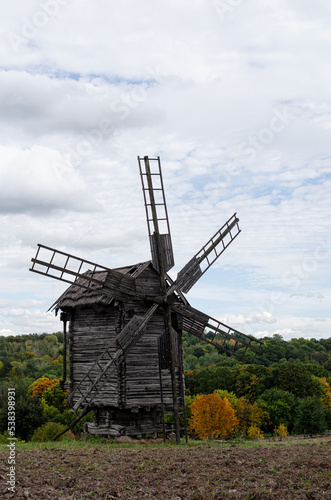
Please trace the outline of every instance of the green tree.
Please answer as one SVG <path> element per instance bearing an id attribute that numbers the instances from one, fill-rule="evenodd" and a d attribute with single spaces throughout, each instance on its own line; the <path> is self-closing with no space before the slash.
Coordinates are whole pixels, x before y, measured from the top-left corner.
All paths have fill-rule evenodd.
<path id="1" fill-rule="evenodd" d="M 56 408 L 60 411 L 64 411 L 69 409 L 69 405 L 65 402 L 69 394 L 67 390 L 63 390 L 61 389 L 59 380 L 56 380 L 53 385 L 47 388 L 42 394 L 42 398 L 48 406 L 52 406 Z"/>
<path id="2" fill-rule="evenodd" d="M 68 410 L 63 410 L 61 411 L 55 407 L 47 405 L 48 404 L 43 401 L 41 401 L 41 403 L 43 411 L 44 421 L 49 422 L 60 423 L 66 426 L 74 420 L 75 416 Z"/>
<path id="3" fill-rule="evenodd" d="M 270 366 L 274 363 L 286 358 L 286 343 L 280 335 L 275 334 L 272 338 L 268 338 L 264 339 L 264 343 L 261 348 L 260 352 L 256 360 L 257 364 L 262 364 L 265 366 Z"/>
<path id="4" fill-rule="evenodd" d="M 35 429 L 44 423 L 45 419 L 40 401 L 35 397 L 29 397 L 25 398 L 19 398 L 16 402 L 15 408 L 16 418 L 15 424 L 16 424 L 15 436 L 23 440 L 28 441 L 32 435 Z M 0 431 L 3 433 L 8 427 L 8 421 L 7 414 L 8 416 L 7 404 L 0 412 Z"/>
<path id="5" fill-rule="evenodd" d="M 184 360 L 184 369 L 188 371 L 190 371 L 195 370 L 199 362 L 197 357 L 192 354 L 190 354 L 186 356 Z"/>
<path id="6" fill-rule="evenodd" d="M 12 369 L 8 374 L 8 376 L 13 377 L 18 377 L 23 375 L 23 372 L 22 363 L 15 361 L 11 361 Z"/>
<path id="7" fill-rule="evenodd" d="M 266 431 L 273 431 L 273 428 L 282 424 L 286 425 L 291 430 L 293 429 L 295 414 L 295 410 L 297 403 L 297 397 L 288 391 L 285 391 L 276 387 L 267 390 L 261 395 L 257 401 L 260 407 L 261 407 L 268 412 L 271 421 L 267 427 Z"/>
<path id="8" fill-rule="evenodd" d="M 272 367 L 272 379 L 273 385 L 285 391 L 290 392 L 300 398 L 303 398 L 315 395 L 316 385 L 309 370 L 302 362 L 294 362 L 292 363 L 279 363 Z"/>
<path id="9" fill-rule="evenodd" d="M 234 379 L 234 391 L 237 397 L 244 397 L 251 402 L 254 402 L 259 395 L 265 390 L 266 384 L 266 380 L 269 374 L 271 369 L 264 367 L 266 366 L 252 365 L 242 365 L 234 368 L 232 375 Z"/>
<path id="10" fill-rule="evenodd" d="M 326 406 L 316 397 L 307 397 L 309 398 L 302 399 L 298 402 L 297 411 L 297 415 L 295 421 L 294 428 L 294 432 L 301 434 L 314 434 L 323 433 L 327 428 L 328 410 Z"/>
<path id="11" fill-rule="evenodd" d="M 191 376 L 186 376 L 185 379 L 186 386 L 189 390 L 191 395 L 200 394 L 210 394 L 219 389 L 225 389 L 230 392 L 234 390 L 234 380 L 232 374 L 232 369 L 229 367 L 213 365 L 203 368 Z"/>
<path id="12" fill-rule="evenodd" d="M 204 356 L 205 352 L 206 352 L 203 348 L 203 347 L 199 345 L 199 346 L 194 347 L 193 351 L 193 355 L 197 358 L 201 358 L 200 357 Z"/>
<path id="13" fill-rule="evenodd" d="M 0 373 L 0 378 L 4 378 L 4 377 L 8 376 L 8 375 L 12 369 L 13 368 L 11 363 L 9 359 L 7 358 L 2 358 L 2 363 L 3 361 L 2 367 Z"/>
<path id="14" fill-rule="evenodd" d="M 237 404 L 238 399 L 234 393 L 226 390 L 219 389 L 214 391 L 214 394 L 216 394 L 222 398 L 222 399 L 227 398 L 233 408 L 235 408 L 236 402 Z"/>
<path id="15" fill-rule="evenodd" d="M 34 360 L 35 359 L 31 359 L 27 362 L 26 369 L 26 373 L 28 377 L 33 377 L 37 375 L 38 371 L 36 364 Z"/>
<path id="16" fill-rule="evenodd" d="M 31 438 L 31 442 L 45 442 L 49 441 L 66 428 L 66 426 L 60 423 L 47 422 L 35 430 Z M 74 440 L 74 436 L 72 432 L 68 433 L 68 432 L 57 439 L 60 441 L 66 436 L 71 436 Z"/>

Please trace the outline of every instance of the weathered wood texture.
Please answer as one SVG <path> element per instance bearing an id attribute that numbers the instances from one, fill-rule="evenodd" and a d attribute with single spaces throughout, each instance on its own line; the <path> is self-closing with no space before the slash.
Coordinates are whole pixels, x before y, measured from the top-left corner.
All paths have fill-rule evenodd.
<path id="1" fill-rule="evenodd" d="M 116 408 L 94 409 L 94 422 L 85 423 L 85 430 L 91 434 L 104 435 L 111 437 L 117 437 L 123 435 L 133 437 L 142 437 L 147 434 L 157 434 L 163 432 L 163 426 L 162 422 L 163 418 L 162 413 L 159 407 L 152 407 L 138 411 L 125 410 Z M 166 431 L 171 432 L 171 427 L 167 426 Z"/>
<path id="2" fill-rule="evenodd" d="M 79 392 L 73 392 L 91 367 L 95 359 L 106 349 L 113 345 L 115 340 L 125 326 L 134 315 L 144 315 L 151 305 L 138 297 L 131 297 L 124 303 L 117 301 L 110 301 L 108 296 L 103 295 L 100 290 L 90 290 L 93 297 L 91 301 L 87 290 L 72 286 L 67 293 L 63 295 L 57 306 L 68 310 L 68 306 L 72 313 L 70 325 L 69 347 L 70 359 L 70 392 L 73 393 L 72 406 L 78 401 L 80 396 Z M 167 337 L 163 309 L 159 308 L 147 325 L 145 333 L 120 364 L 117 370 L 105 374 L 97 384 L 97 389 L 92 392 L 92 407 L 143 408 L 161 406 L 161 393 L 159 371 L 159 349 L 158 342 L 160 337 L 164 336 L 163 358 L 169 360 L 169 355 L 166 351 L 167 347 Z M 139 294 L 151 296 L 160 294 L 159 276 L 151 264 L 135 269 L 136 277 L 136 287 Z M 163 401 L 166 408 L 171 409 L 172 405 L 172 388 L 169 362 L 162 362 L 162 385 Z M 176 382 L 181 405 L 181 378 L 177 369 L 176 376 Z M 176 346 L 176 359 L 180 360 L 181 344 L 179 340 Z M 87 379 L 79 388 L 83 393 L 87 390 L 90 383 Z M 124 268 L 126 272 L 133 268 Z M 119 336 L 120 341 L 124 340 Z"/>
<path id="3" fill-rule="evenodd" d="M 152 234 L 150 237 L 150 241 L 153 264 L 160 273 L 161 269 L 161 264 L 159 261 L 158 246 L 159 244 L 159 250 L 164 268 L 165 273 L 174 266 L 174 260 L 172 247 L 171 238 L 169 234 Z"/>
<path id="4" fill-rule="evenodd" d="M 70 327 L 69 347 L 70 359 L 70 392 L 73 391 L 93 364 L 93 361 L 107 348 L 111 346 L 111 342 L 115 339 L 120 327 L 120 323 L 118 307 L 110 305 L 101 311 L 95 311 L 92 307 L 76 308 Z M 118 405 L 118 378 L 116 373 L 112 373 L 100 380 L 98 386 L 102 386 L 102 389 L 98 395 L 96 394 L 95 404 L 101 403 L 105 399 L 105 404 L 112 405 Z M 87 379 L 81 388 L 82 391 L 87 390 L 89 383 Z M 72 403 L 74 405 L 79 398 L 79 393 L 75 393 Z"/>

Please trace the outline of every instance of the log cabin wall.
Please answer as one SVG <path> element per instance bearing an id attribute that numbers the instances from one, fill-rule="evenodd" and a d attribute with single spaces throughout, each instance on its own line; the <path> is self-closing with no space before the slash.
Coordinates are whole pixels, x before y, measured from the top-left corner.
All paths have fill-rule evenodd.
<path id="1" fill-rule="evenodd" d="M 104 351 L 104 349 L 109 347 L 119 331 L 120 321 L 119 307 L 112 305 L 101 307 L 96 309 L 91 306 L 87 307 L 81 307 L 74 309 L 70 326 L 69 343 L 70 365 L 70 383 L 69 387 L 70 393 L 76 387 L 93 364 L 94 360 Z M 94 404 L 97 406 L 101 404 L 117 406 L 119 398 L 118 385 L 118 377 L 115 371 L 108 375 L 106 380 L 100 393 L 95 396 Z M 72 403 L 73 406 L 79 399 L 79 394 L 75 393 Z M 83 390 L 88 388 L 88 382 L 80 388 Z"/>
<path id="2" fill-rule="evenodd" d="M 103 386 L 99 393 L 94 395 L 93 408 L 114 408 L 135 410 L 139 408 L 147 408 L 161 405 L 161 397 L 159 369 L 158 340 L 165 330 L 164 316 L 160 307 L 148 324 L 144 335 L 127 355 L 125 360 L 121 364 L 117 373 L 113 372 L 103 379 Z M 100 299 L 94 304 L 80 304 L 76 308 L 72 303 L 69 334 L 70 372 L 70 392 L 74 389 L 92 365 L 94 360 L 102 353 L 105 348 L 109 347 L 123 327 L 129 322 L 133 315 L 144 315 L 150 305 L 143 300 L 133 296 L 132 299 L 123 303 L 112 301 L 105 304 L 100 303 Z M 160 294 L 160 287 L 159 276 L 150 263 L 146 263 L 141 269 L 140 273 L 136 278 L 137 293 L 153 297 Z M 172 405 L 172 393 L 170 367 L 162 366 L 162 382 L 163 400 L 166 408 L 171 409 Z M 176 369 L 176 378 L 179 396 L 181 393 L 181 383 L 180 370 Z M 177 348 L 177 359 L 181 360 L 181 343 L 179 340 Z M 71 404 L 75 404 L 79 396 L 75 395 Z"/>

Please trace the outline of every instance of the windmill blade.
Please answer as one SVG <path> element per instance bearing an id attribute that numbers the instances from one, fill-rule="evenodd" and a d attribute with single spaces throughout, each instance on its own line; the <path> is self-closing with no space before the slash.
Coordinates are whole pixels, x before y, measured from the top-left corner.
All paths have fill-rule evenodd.
<path id="1" fill-rule="evenodd" d="M 173 292 L 175 289 L 176 291 L 179 296 L 181 300 L 184 305 L 189 305 L 189 304 L 186 298 L 183 294 L 181 290 L 178 288 L 174 287 L 172 288 Z M 175 283 L 172 279 L 167 273 L 166 275 L 166 279 L 168 288 L 172 287 Z M 166 293 L 166 296 L 170 295 L 168 294 L 170 293 Z"/>
<path id="2" fill-rule="evenodd" d="M 117 369 L 118 365 L 125 357 L 132 348 L 144 334 L 146 325 L 159 306 L 155 304 L 146 312 L 145 316 L 134 316 L 113 341 L 109 347 L 102 352 L 102 353 L 95 361 L 80 382 L 71 392 L 67 401 L 70 403 L 78 394 L 78 399 L 74 405 L 72 410 L 76 411 L 80 408 L 84 408 L 90 406 L 93 400 L 97 395 L 103 386 L 102 378 Z"/>
<path id="3" fill-rule="evenodd" d="M 241 231 L 238 224 L 239 220 L 235 213 L 195 255 L 184 267 L 178 274 L 176 281 L 169 290 L 169 294 L 176 290 L 180 290 L 184 293 L 187 293 L 198 280 L 202 276 L 238 235 Z"/>
<path id="4" fill-rule="evenodd" d="M 187 305 L 176 305 L 171 306 L 172 311 L 176 312 L 179 317 L 179 325 L 181 329 L 216 347 L 218 350 L 226 352 L 246 361 L 245 355 L 248 348 L 255 352 L 255 355 L 260 352 L 260 346 L 263 342 L 232 328 L 225 324 Z M 243 352 L 239 354 L 235 351 L 244 348 Z"/>
<path id="5" fill-rule="evenodd" d="M 102 287 L 103 292 L 119 300 L 125 300 L 130 296 L 136 296 L 135 279 L 119 272 L 55 249 L 39 244 L 35 258 L 31 259 L 32 264 L 30 271 L 57 279 L 83 288 L 90 289 L 98 286 Z"/>
<path id="6" fill-rule="evenodd" d="M 169 222 L 164 190 L 160 159 L 159 157 L 155 158 L 146 157 L 138 157 L 138 161 L 140 172 L 146 215 L 152 258 L 153 265 L 158 270 L 163 278 L 165 273 L 174 266 L 174 258 L 173 254 Z"/>

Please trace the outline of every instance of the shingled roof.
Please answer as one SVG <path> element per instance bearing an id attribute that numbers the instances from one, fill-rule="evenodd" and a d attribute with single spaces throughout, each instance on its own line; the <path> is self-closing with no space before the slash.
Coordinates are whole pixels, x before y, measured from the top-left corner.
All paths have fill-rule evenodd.
<path id="1" fill-rule="evenodd" d="M 50 308 L 49 310 L 55 310 L 56 314 L 59 309 L 63 309 L 86 306 L 88 305 L 97 304 L 110 305 L 113 301 L 115 299 L 103 291 L 103 284 L 92 282 L 82 277 L 76 281 L 82 286 L 75 284 L 71 285 L 55 302 Z M 129 266 L 113 269 L 123 274 L 128 274 L 136 278 L 150 263 L 150 261 L 138 264 L 131 266 Z M 103 282 L 107 282 L 108 272 L 106 271 L 102 271 L 94 273 L 94 277 Z M 83 276 L 88 276 L 92 274 L 92 271 L 87 271 Z M 89 288 L 84 288 L 85 284 Z"/>

